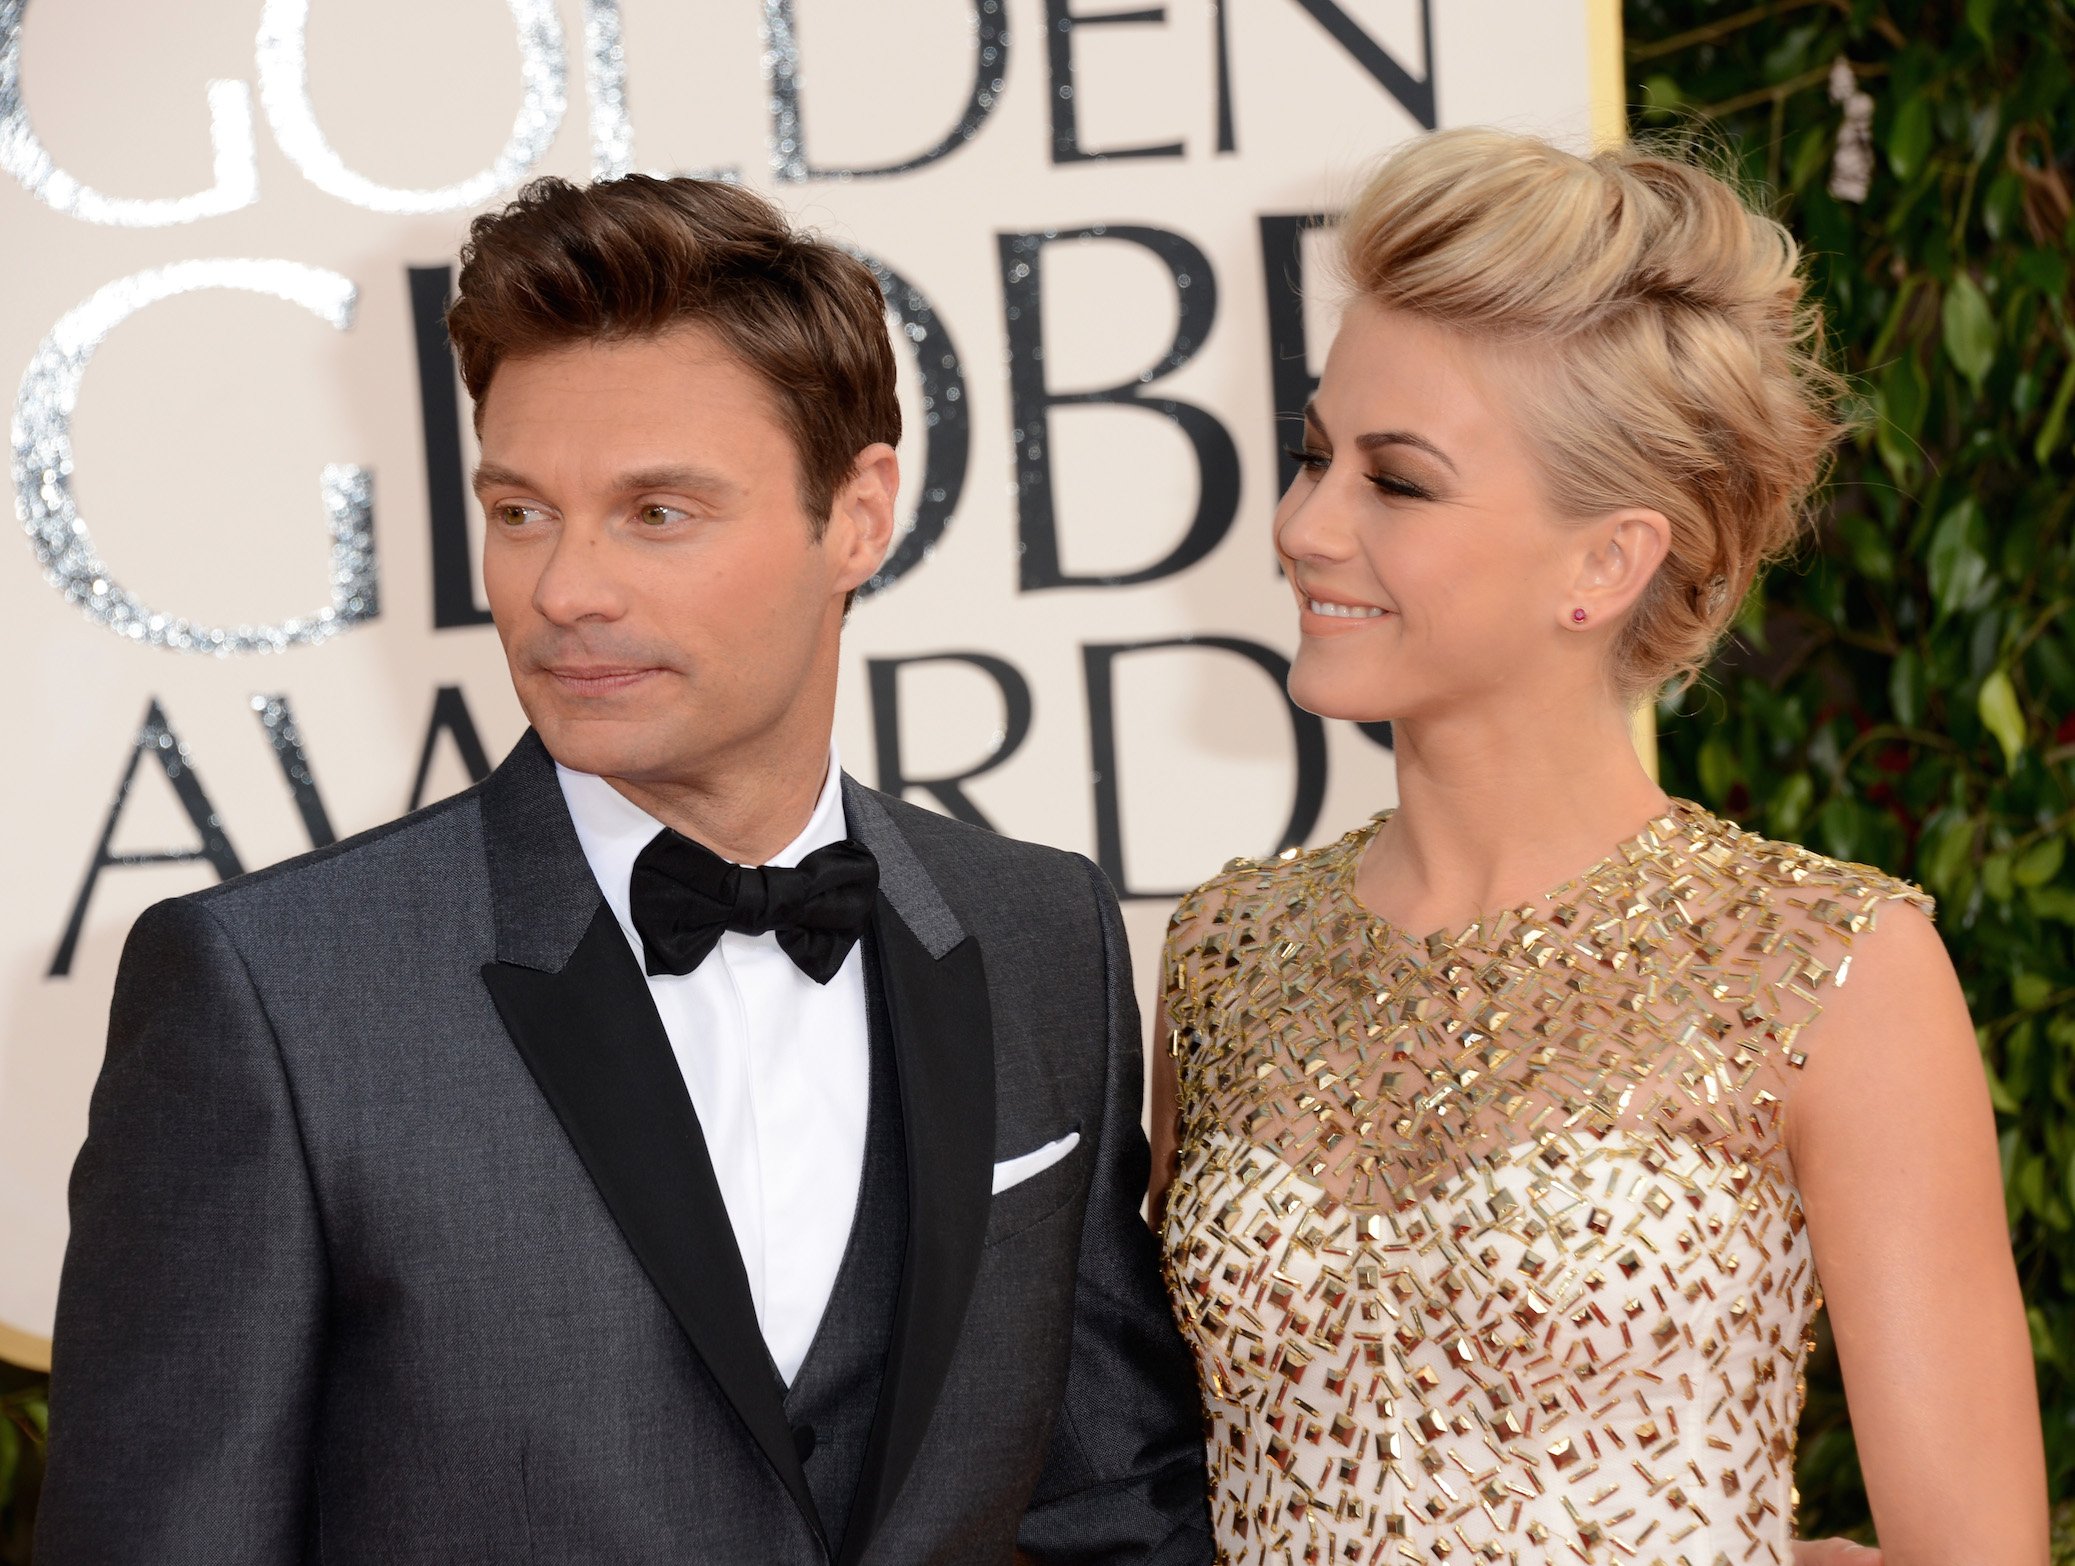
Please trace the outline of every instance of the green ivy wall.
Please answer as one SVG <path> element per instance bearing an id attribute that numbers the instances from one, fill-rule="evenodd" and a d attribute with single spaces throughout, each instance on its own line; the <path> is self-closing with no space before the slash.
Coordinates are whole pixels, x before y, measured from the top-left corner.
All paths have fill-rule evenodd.
<path id="1" fill-rule="evenodd" d="M 1726 144 L 1806 246 L 1841 359 L 1857 388 L 1864 431 L 1843 453 L 1809 549 L 1762 584 L 1708 681 L 1660 712 L 1666 784 L 1763 831 L 1916 878 L 1940 899 L 1940 925 L 1968 992 L 1997 1109 L 2008 1210 L 2038 1371 L 2054 1497 L 2075 1495 L 2075 748 L 2075 541 L 2075 324 L 2070 315 L 2071 160 L 2075 160 L 2075 14 L 2067 0 L 1779 0 L 1760 7 L 1686 0 L 1626 0 L 1632 128 L 1693 127 Z M 1813 1377 L 1800 1461 L 1805 1530 L 1865 1532 L 1867 1512 L 1834 1363 L 1825 1356 Z M 1863 199 L 1832 185 L 1854 162 L 1847 124 L 1870 121 Z"/>

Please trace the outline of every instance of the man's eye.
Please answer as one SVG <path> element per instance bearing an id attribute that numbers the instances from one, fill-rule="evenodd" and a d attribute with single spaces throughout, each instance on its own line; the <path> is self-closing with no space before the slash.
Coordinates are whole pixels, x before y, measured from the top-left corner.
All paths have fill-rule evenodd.
<path id="1" fill-rule="evenodd" d="M 690 514 L 682 509 L 660 504 L 650 504 L 640 508 L 638 515 L 643 522 L 652 527 L 663 527 L 686 517 Z"/>
<path id="2" fill-rule="evenodd" d="M 542 514 L 538 509 L 514 503 L 500 505 L 494 508 L 494 513 L 499 521 L 508 527 L 519 527 Z"/>

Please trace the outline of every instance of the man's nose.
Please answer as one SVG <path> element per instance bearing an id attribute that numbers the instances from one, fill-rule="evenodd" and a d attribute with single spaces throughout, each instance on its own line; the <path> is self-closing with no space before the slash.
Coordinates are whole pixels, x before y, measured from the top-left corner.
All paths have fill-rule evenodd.
<path id="1" fill-rule="evenodd" d="M 613 620 L 619 618 L 627 608 L 623 564 L 602 528 L 565 525 L 556 540 L 534 589 L 534 608 L 551 623 L 570 626 L 585 620 Z"/>

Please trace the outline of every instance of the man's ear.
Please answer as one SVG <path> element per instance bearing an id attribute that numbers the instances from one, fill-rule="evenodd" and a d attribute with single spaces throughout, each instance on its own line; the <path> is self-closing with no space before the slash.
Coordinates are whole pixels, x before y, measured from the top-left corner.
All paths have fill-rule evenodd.
<path id="1" fill-rule="evenodd" d="M 823 541 L 836 573 L 835 585 L 846 594 L 857 590 L 879 570 L 893 544 L 900 474 L 897 452 L 883 441 L 867 447 L 858 454 L 848 478 L 834 497 Z"/>
<path id="2" fill-rule="evenodd" d="M 1557 611 L 1564 621 L 1580 625 L 1603 625 L 1618 622 L 1637 601 L 1668 553 L 1671 527 L 1662 513 L 1646 508 L 1626 508 L 1605 515 L 1585 526 L 1570 594 Z M 1584 620 L 1575 619 L 1575 610 L 1585 610 Z"/>

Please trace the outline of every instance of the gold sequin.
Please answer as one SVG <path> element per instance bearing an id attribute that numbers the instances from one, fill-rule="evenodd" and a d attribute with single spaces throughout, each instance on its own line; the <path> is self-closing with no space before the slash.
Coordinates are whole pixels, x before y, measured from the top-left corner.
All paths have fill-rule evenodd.
<path id="1" fill-rule="evenodd" d="M 1502 1561 L 1787 1561 L 1793 1508 L 1791 1473 L 1809 1325 L 1821 1301 L 1782 1129 L 1794 1073 L 1810 1058 L 1809 1026 L 1884 902 L 1930 902 L 1906 883 L 1751 835 L 1682 801 L 1667 816 L 1549 897 L 1446 934 L 1412 939 L 1369 914 L 1353 894 L 1355 870 L 1384 817 L 1323 850 L 1231 865 L 1176 911 L 1163 983 L 1182 1114 L 1181 1168 L 1166 1209 L 1163 1253 L 1178 1317 L 1202 1370 L 1217 1533 L 1230 1563 Z"/>

